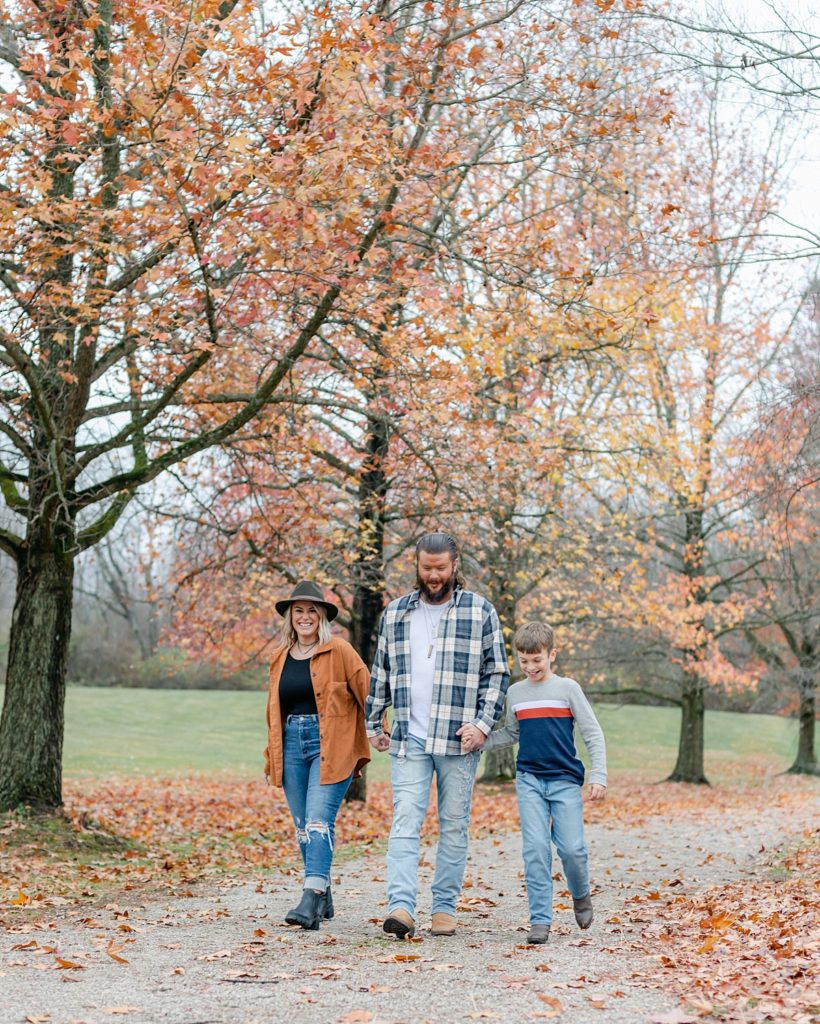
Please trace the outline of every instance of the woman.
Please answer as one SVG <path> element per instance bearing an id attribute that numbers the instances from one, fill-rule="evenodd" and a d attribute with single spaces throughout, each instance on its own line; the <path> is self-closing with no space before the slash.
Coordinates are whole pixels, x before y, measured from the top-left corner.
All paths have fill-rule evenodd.
<path id="1" fill-rule="evenodd" d="M 289 597 L 275 603 L 276 611 L 285 618 L 281 645 L 274 654 L 270 668 L 267 714 L 268 746 L 265 752 L 265 774 L 269 784 L 283 787 L 294 824 L 304 867 L 303 893 L 300 903 L 286 914 L 285 922 L 311 930 L 318 929 L 321 920 L 333 917 L 330 877 L 335 831 L 335 818 L 351 780 L 369 760 L 363 710 L 369 687 L 369 671 L 348 642 L 331 634 L 330 623 L 338 613 L 338 606 L 324 599 L 321 589 L 310 581 L 298 582 Z"/>

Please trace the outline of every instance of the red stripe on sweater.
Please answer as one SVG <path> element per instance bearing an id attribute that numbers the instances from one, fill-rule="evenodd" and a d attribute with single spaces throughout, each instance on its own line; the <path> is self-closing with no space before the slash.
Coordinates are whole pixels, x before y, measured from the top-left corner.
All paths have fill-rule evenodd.
<path id="1" fill-rule="evenodd" d="M 572 717 L 572 712 L 570 708 L 542 707 L 544 708 L 529 708 L 516 712 L 516 719 L 524 719 L 546 717 Z"/>

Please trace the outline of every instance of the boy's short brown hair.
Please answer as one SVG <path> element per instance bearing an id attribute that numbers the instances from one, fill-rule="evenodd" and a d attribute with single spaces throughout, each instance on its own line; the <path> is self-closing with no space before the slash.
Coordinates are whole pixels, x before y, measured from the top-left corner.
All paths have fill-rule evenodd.
<path id="1" fill-rule="evenodd" d="M 516 632 L 513 639 L 513 646 L 516 651 L 527 654 L 534 654 L 546 650 L 552 650 L 555 645 L 555 636 L 553 628 L 546 623 L 533 621 L 522 625 Z"/>

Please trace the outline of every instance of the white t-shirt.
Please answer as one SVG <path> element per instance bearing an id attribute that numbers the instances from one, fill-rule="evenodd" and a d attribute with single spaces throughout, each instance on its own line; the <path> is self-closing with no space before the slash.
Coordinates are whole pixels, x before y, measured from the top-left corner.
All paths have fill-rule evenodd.
<path id="1" fill-rule="evenodd" d="M 441 619 L 446 609 L 450 606 L 451 600 L 438 605 L 429 604 L 420 599 L 418 607 L 412 612 L 410 623 L 410 672 L 411 676 L 409 734 L 421 739 L 426 739 L 429 724 L 435 675 L 437 651 L 436 637 Z"/>

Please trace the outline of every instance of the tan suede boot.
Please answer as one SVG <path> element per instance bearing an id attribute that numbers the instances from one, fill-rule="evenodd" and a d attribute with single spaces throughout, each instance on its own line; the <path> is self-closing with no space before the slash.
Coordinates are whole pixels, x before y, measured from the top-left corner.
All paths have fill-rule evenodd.
<path id="1" fill-rule="evenodd" d="M 409 913 L 403 909 L 399 908 L 388 913 L 383 923 L 383 931 L 388 934 L 394 934 L 398 939 L 413 938 L 415 931 L 415 922 Z"/>
<path id="2" fill-rule="evenodd" d="M 456 919 L 454 915 L 442 912 L 432 914 L 431 930 L 431 934 L 442 936 L 450 936 L 454 934 L 456 930 Z"/>

